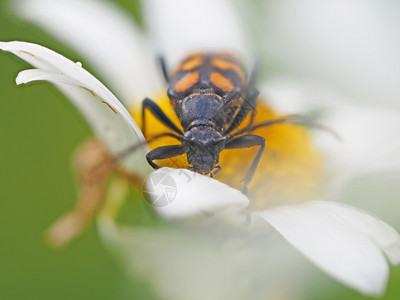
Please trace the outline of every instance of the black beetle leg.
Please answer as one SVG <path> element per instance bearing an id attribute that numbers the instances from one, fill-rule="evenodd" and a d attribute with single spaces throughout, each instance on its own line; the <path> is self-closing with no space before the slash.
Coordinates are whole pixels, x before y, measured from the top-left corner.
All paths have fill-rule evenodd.
<path id="1" fill-rule="evenodd" d="M 260 147 L 244 179 L 244 182 L 242 190 L 243 193 L 247 194 L 247 186 L 253 177 L 259 163 L 262 154 L 265 148 L 265 140 L 263 137 L 256 135 L 246 135 L 238 137 L 232 140 L 227 143 L 225 148 L 228 149 L 247 148 L 255 146 L 259 146 Z"/>
<path id="2" fill-rule="evenodd" d="M 255 108 L 256 108 L 259 91 L 256 89 L 252 89 L 252 90 L 247 93 L 246 93 L 244 102 L 235 118 L 230 126 L 225 132 L 225 134 L 228 134 L 232 132 L 243 121 L 249 112 L 252 114 L 250 118 L 250 121 L 248 126 L 253 123 L 255 112 Z"/>
<path id="3" fill-rule="evenodd" d="M 163 76 L 166 83 L 168 84 L 169 81 L 167 69 L 165 60 L 163 56 L 159 55 L 158 57 L 158 61 L 160 65 L 162 73 Z"/>
<path id="4" fill-rule="evenodd" d="M 146 158 L 148 162 L 154 169 L 158 169 L 160 168 L 153 160 L 170 158 L 173 157 L 178 156 L 185 153 L 186 152 L 185 148 L 180 145 L 169 145 L 171 146 L 167 146 L 159 147 L 154 149 L 148 153 L 147 152 Z"/>
<path id="5" fill-rule="evenodd" d="M 213 175 L 210 177 L 216 176 L 214 175 L 218 174 L 221 169 L 221 166 L 215 166 L 215 168 L 216 170 L 211 173 Z"/>
<path id="6" fill-rule="evenodd" d="M 183 135 L 183 132 L 169 119 L 158 105 L 158 104 L 148 98 L 145 98 L 142 103 L 142 132 L 146 139 L 145 128 L 146 123 L 145 120 L 145 113 L 146 109 L 150 110 L 151 113 L 162 123 L 169 128 L 175 132 L 180 135 Z"/>
<path id="7" fill-rule="evenodd" d="M 246 97 L 246 101 L 245 101 L 244 105 L 247 105 L 251 115 L 250 118 L 249 122 L 247 126 L 252 126 L 254 121 L 255 115 L 257 113 L 256 109 L 257 101 L 259 95 L 259 91 L 256 89 L 254 89 L 250 91 Z"/>

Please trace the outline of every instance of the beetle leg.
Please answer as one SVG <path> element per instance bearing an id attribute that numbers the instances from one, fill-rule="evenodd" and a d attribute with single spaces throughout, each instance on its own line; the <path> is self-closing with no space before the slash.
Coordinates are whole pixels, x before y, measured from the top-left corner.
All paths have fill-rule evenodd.
<path id="1" fill-rule="evenodd" d="M 257 78 L 258 73 L 260 64 L 260 58 L 258 58 L 253 62 L 253 66 L 252 66 L 248 82 L 248 87 L 251 88 L 253 87 Z"/>
<path id="2" fill-rule="evenodd" d="M 249 125 L 252 124 L 254 118 L 258 95 L 259 95 L 259 91 L 257 89 L 253 88 L 250 92 L 243 95 L 245 99 L 241 107 L 239 112 L 236 116 L 229 128 L 225 131 L 225 134 L 228 134 L 238 127 L 237 126 L 245 119 L 245 118 L 250 111 L 252 115 L 250 119 Z"/>
<path id="3" fill-rule="evenodd" d="M 251 115 L 250 118 L 249 122 L 247 126 L 252 126 L 254 121 L 255 115 L 257 113 L 256 109 L 257 101 L 259 95 L 259 91 L 257 89 L 253 89 L 246 95 L 245 105 L 247 105 L 247 109 L 249 110 Z"/>
<path id="4" fill-rule="evenodd" d="M 180 145 L 169 145 L 171 146 L 167 146 L 159 147 L 154 149 L 148 153 L 147 152 L 146 158 L 149 164 L 155 169 L 159 169 L 161 167 L 154 163 L 154 160 L 160 159 L 164 159 L 174 157 L 186 153 L 186 149 Z"/>
<path id="5" fill-rule="evenodd" d="M 215 176 L 216 175 L 220 172 L 221 168 L 221 166 L 215 166 L 215 169 L 217 169 L 209 174 L 213 175 L 211 177 Z"/>
<path id="6" fill-rule="evenodd" d="M 165 59 L 162 55 L 158 56 L 158 60 L 161 68 L 162 74 L 166 83 L 170 82 L 169 81 L 167 69 Z"/>
<path id="7" fill-rule="evenodd" d="M 146 126 L 145 117 L 145 113 L 146 109 L 150 110 L 150 111 L 159 121 L 172 130 L 180 135 L 183 135 L 183 132 L 168 118 L 159 106 L 155 102 L 148 98 L 145 98 L 142 103 L 142 131 L 144 136 L 146 137 L 145 130 L 145 124 Z"/>
<path id="8" fill-rule="evenodd" d="M 256 135 L 245 135 L 234 139 L 230 141 L 226 144 L 225 148 L 228 149 L 247 148 L 255 146 L 259 146 L 259 149 L 244 179 L 244 182 L 242 190 L 243 193 L 247 194 L 247 186 L 253 177 L 259 163 L 262 154 L 265 148 L 265 140 L 263 137 Z"/>
<path id="9" fill-rule="evenodd" d="M 235 132 L 229 136 L 228 140 L 245 133 L 250 132 L 262 127 L 266 127 L 277 124 L 289 124 L 298 125 L 306 127 L 310 127 L 325 131 L 329 133 L 333 136 L 340 142 L 341 138 L 337 132 L 330 128 L 326 126 L 307 119 L 300 116 L 292 115 L 287 116 L 283 116 L 283 117 L 264 122 L 254 125 L 248 126 L 242 129 Z"/>
<path id="10" fill-rule="evenodd" d="M 260 59 L 256 59 L 253 64 L 253 66 L 250 73 L 248 81 L 248 84 L 246 88 L 245 99 L 245 103 L 246 103 L 251 114 L 250 119 L 248 126 L 252 126 L 256 112 L 256 107 L 257 101 L 259 94 L 259 92 L 254 86 L 258 73 L 260 63 Z"/>

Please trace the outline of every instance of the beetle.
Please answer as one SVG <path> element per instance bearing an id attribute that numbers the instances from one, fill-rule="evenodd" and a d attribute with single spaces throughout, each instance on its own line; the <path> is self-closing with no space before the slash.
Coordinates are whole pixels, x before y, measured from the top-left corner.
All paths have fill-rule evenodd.
<path id="1" fill-rule="evenodd" d="M 259 92 L 254 86 L 255 69 L 248 77 L 240 60 L 234 55 L 227 53 L 196 53 L 188 56 L 171 72 L 167 73 L 164 60 L 160 59 L 162 70 L 168 85 L 167 94 L 171 104 L 181 124 L 183 131 L 169 119 L 156 102 L 148 98 L 144 99 L 142 105 L 142 131 L 146 139 L 146 110 L 151 113 L 168 128 L 175 132 L 162 134 L 157 137 L 168 136 L 175 138 L 179 141 L 181 145 L 165 145 L 152 150 L 145 156 L 148 162 L 155 170 L 160 167 L 153 161 L 186 154 L 190 170 L 199 173 L 212 176 L 221 170 L 221 166 L 218 165 L 220 152 L 224 149 L 233 149 L 259 146 L 259 148 L 244 179 L 242 191 L 247 193 L 247 186 L 251 180 L 256 170 L 265 147 L 265 138 L 250 133 L 258 128 L 279 123 L 297 123 L 298 119 L 291 117 L 285 117 L 253 125 L 253 118 Z M 249 113 L 251 114 L 250 122 L 245 128 L 235 131 Z"/>

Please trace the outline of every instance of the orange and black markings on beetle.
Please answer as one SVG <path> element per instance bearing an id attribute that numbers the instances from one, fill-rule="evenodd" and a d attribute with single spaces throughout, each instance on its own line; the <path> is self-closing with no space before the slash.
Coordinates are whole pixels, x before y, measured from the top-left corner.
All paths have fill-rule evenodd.
<path id="1" fill-rule="evenodd" d="M 219 163 L 220 152 L 225 149 L 232 149 L 258 147 L 258 151 L 249 163 L 249 169 L 243 181 L 242 191 L 247 192 L 247 186 L 251 180 L 256 170 L 265 147 L 265 138 L 252 133 L 255 129 L 281 123 L 306 123 L 302 119 L 290 116 L 268 120 L 254 125 L 255 109 L 259 92 L 254 86 L 254 70 L 248 77 L 239 59 L 232 55 L 225 53 L 218 53 L 206 54 L 198 53 L 189 56 L 185 59 L 168 76 L 163 60 L 162 65 L 165 78 L 168 83 L 167 93 L 171 104 L 180 122 L 180 126 L 174 123 L 164 112 L 156 102 L 148 98 L 144 99 L 142 107 L 142 131 L 146 138 L 146 111 L 150 111 L 153 116 L 166 126 L 171 132 L 164 134 L 176 139 L 181 144 L 160 146 L 150 151 L 146 157 L 149 164 L 156 169 L 160 166 L 154 160 L 161 160 L 186 154 L 189 169 L 202 174 L 213 176 L 221 170 Z M 248 125 L 239 130 L 238 127 L 248 115 L 251 115 Z M 163 137 L 162 133 L 159 137 Z"/>

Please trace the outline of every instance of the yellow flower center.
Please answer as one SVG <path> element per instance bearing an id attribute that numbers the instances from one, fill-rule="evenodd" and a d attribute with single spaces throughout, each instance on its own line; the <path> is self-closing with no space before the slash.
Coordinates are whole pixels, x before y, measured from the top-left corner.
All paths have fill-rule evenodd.
<path id="1" fill-rule="evenodd" d="M 251 133 L 264 137 L 266 141 L 266 146 L 258 167 L 249 186 L 249 196 L 252 202 L 252 208 L 264 208 L 275 205 L 302 201 L 311 199 L 316 196 L 324 174 L 324 170 L 321 157 L 314 147 L 307 129 L 299 125 L 287 124 L 278 124 L 257 129 Z M 221 171 L 215 175 L 215 179 L 241 190 L 243 181 L 259 147 L 239 149 L 224 149 L 220 155 L 220 161 Z M 281 116 L 268 107 L 261 98 L 257 105 L 253 125 L 275 119 Z M 166 132 L 173 132 L 147 111 L 146 116 L 146 134 L 147 138 Z M 162 95 L 154 98 L 166 115 L 181 129 L 180 123 L 166 95 Z M 166 166 L 176 168 L 188 168 L 188 164 L 186 154 L 180 156 L 156 161 L 161 166 Z M 164 137 L 152 141 L 149 145 L 150 149 L 168 145 L 176 145 L 180 142 L 170 137 Z M 142 126 L 141 113 L 141 106 L 132 108 L 131 113 L 138 125 Z M 250 115 L 239 125 L 238 130 L 249 125 Z"/>

